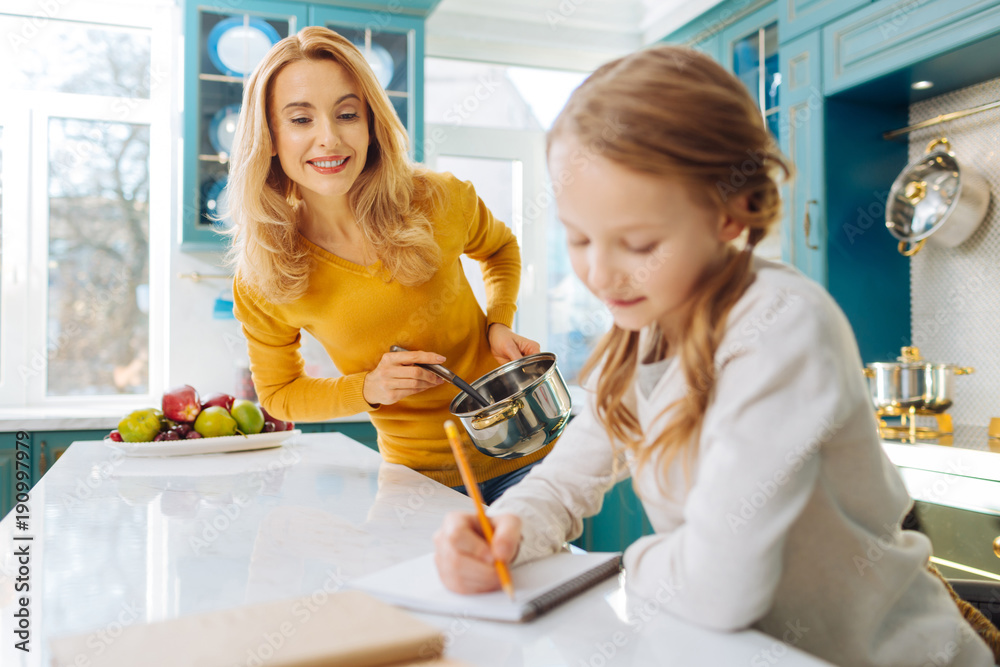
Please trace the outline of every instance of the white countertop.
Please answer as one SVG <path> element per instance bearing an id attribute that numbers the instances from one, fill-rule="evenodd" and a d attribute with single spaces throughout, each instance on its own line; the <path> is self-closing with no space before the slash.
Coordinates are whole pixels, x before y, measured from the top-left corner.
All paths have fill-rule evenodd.
<path id="1" fill-rule="evenodd" d="M 31 491 L 28 530 L 16 528 L 14 511 L 0 522 L 0 662 L 5 667 L 48 665 L 48 640 L 67 634 L 92 633 L 93 642 L 111 641 L 121 626 L 264 601 L 337 590 L 346 580 L 432 550 L 431 536 L 447 511 L 472 509 L 470 499 L 404 467 L 383 462 L 375 452 L 339 433 L 302 434 L 280 448 L 238 453 L 165 458 L 125 458 L 102 442 L 75 442 Z M 516 667 L 774 664 L 802 666 L 827 664 L 759 632 L 718 633 L 692 626 L 647 604 L 642 616 L 626 617 L 625 592 L 617 579 L 607 581 L 529 624 L 508 624 L 421 614 L 446 633 L 446 656 L 475 665 Z M 18 608 L 16 545 L 30 544 L 30 583 L 31 653 L 14 650 L 14 613 Z"/>

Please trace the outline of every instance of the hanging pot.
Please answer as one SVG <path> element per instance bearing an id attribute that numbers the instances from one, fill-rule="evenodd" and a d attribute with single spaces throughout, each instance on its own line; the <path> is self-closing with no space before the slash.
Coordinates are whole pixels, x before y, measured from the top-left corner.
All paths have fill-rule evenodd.
<path id="1" fill-rule="evenodd" d="M 946 247 L 955 247 L 967 240 L 983 220 L 989 203 L 990 193 L 988 182 L 978 171 L 966 165 L 960 165 L 950 147 L 949 139 L 942 137 L 931 142 L 922 157 L 908 165 L 892 184 L 886 207 L 886 226 L 891 234 L 900 241 L 898 248 L 902 255 L 911 256 L 917 253 L 928 239 L 935 244 Z"/>

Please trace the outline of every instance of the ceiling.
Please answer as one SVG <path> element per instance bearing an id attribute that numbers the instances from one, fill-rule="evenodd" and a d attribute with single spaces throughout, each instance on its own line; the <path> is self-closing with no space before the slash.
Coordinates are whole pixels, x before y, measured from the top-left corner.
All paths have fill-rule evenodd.
<path id="1" fill-rule="evenodd" d="M 427 56 L 489 61 L 523 65 L 590 71 L 602 63 L 656 41 L 697 17 L 721 0 L 502 0 L 441 0 L 426 22 L 426 52 Z"/>

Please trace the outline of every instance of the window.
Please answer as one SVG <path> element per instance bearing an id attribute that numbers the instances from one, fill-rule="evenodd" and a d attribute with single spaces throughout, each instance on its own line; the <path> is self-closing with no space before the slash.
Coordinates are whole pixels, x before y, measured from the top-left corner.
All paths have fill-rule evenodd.
<path id="1" fill-rule="evenodd" d="M 162 318 L 167 276 L 163 267 L 170 253 L 150 251 L 157 237 L 167 237 L 170 220 L 170 171 L 153 165 L 169 164 L 170 82 L 170 6 L 157 0 L 135 3 L 126 14 L 117 6 L 96 0 L 75 3 L 54 16 L 36 16 L 37 2 L 17 14 L 17 2 L 0 14 L 0 32 L 8 36 L 0 47 L 0 127 L 0 175 L 2 298 L 0 302 L 0 406 L 15 407 L 83 404 L 97 397 L 132 395 L 136 404 L 159 392 L 163 367 Z"/>
<path id="2" fill-rule="evenodd" d="M 519 333 L 538 340 L 543 350 L 556 353 L 563 377 L 572 384 L 598 338 L 611 327 L 611 317 L 605 306 L 588 292 L 570 268 L 563 226 L 559 223 L 545 164 L 544 135 L 585 73 L 517 67 L 432 58 L 425 62 L 425 118 L 427 125 L 424 157 L 432 168 L 453 173 L 472 182 L 488 207 L 517 233 L 522 250 L 523 277 L 515 326 Z M 482 283 L 476 263 L 469 262 L 466 269 L 474 289 Z"/>

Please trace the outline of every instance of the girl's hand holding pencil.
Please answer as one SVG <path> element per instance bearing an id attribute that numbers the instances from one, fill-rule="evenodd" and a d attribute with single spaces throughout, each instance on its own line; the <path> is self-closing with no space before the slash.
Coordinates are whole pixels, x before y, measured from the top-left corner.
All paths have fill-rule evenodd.
<path id="1" fill-rule="evenodd" d="M 507 565 L 516 555 L 520 539 L 521 520 L 514 515 L 503 515 L 491 521 L 486 515 L 476 481 L 465 457 L 455 424 L 450 420 L 445 422 L 445 429 L 464 483 L 476 507 L 477 514 L 449 513 L 441 529 L 435 535 L 435 562 L 442 581 L 446 587 L 456 592 L 466 594 L 488 592 L 502 587 L 510 598 L 514 600 L 514 592 Z"/>

